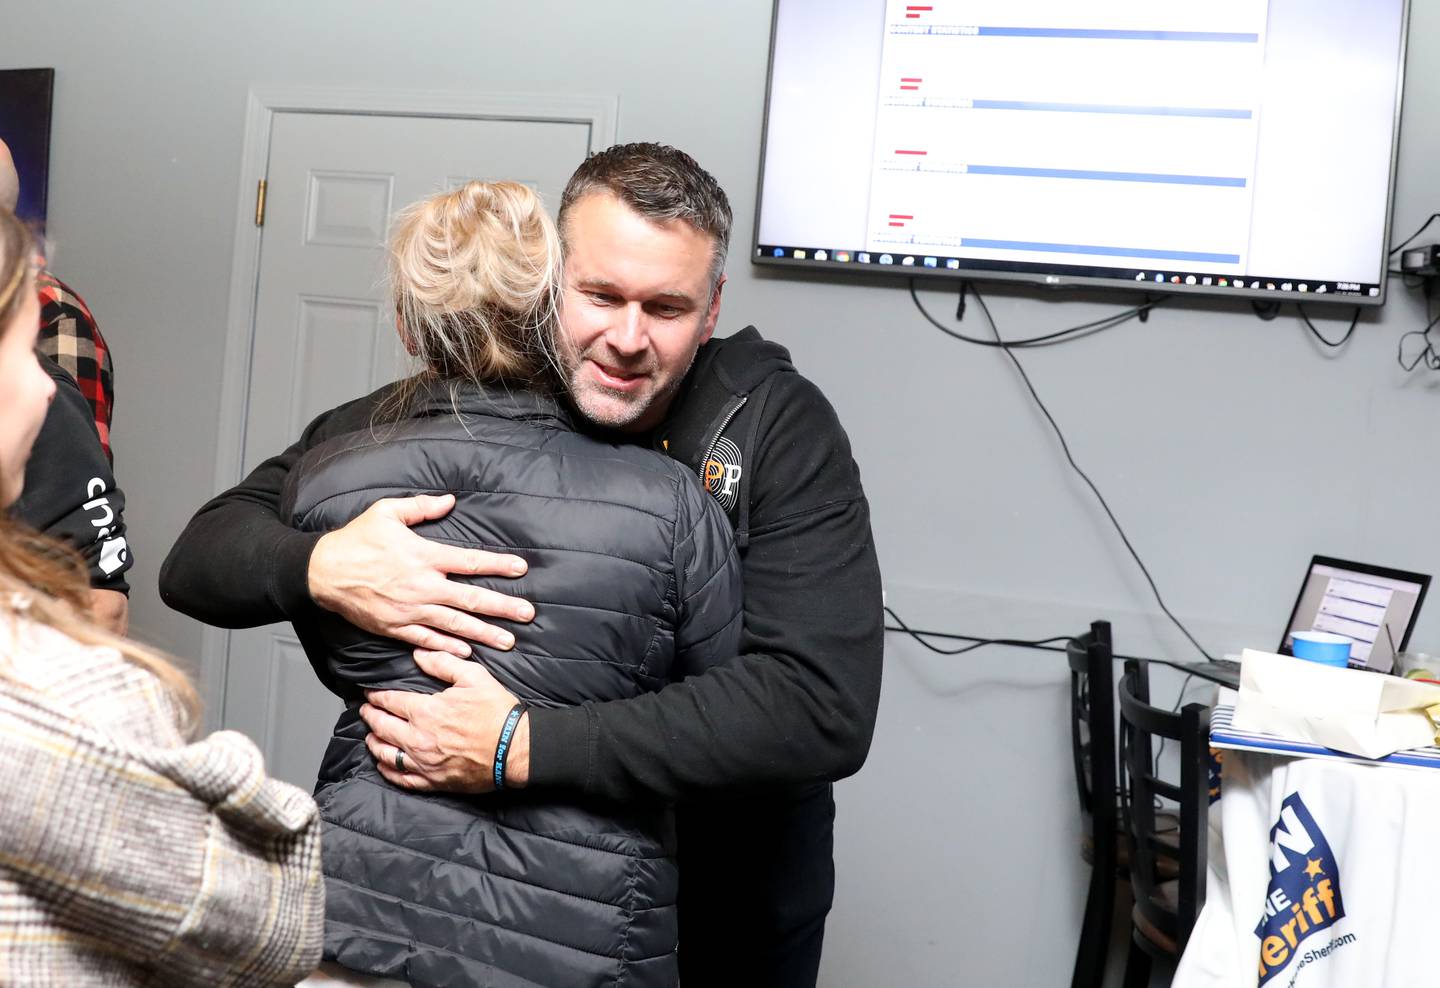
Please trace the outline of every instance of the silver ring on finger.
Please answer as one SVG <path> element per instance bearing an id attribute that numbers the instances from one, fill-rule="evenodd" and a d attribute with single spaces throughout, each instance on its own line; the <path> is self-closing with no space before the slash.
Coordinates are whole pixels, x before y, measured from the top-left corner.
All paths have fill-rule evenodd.
<path id="1" fill-rule="evenodd" d="M 405 771 L 403 751 L 397 748 L 394 760 L 395 770 L 403 774 Z"/>

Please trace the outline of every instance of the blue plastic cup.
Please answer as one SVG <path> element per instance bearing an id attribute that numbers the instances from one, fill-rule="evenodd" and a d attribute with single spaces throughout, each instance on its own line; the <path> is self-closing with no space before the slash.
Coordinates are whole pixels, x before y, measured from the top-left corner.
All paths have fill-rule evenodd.
<path id="1" fill-rule="evenodd" d="M 1292 653 L 1295 657 L 1331 666 L 1344 668 L 1348 665 L 1351 648 L 1351 640 L 1340 635 L 1321 631 L 1310 631 L 1293 633 Z"/>

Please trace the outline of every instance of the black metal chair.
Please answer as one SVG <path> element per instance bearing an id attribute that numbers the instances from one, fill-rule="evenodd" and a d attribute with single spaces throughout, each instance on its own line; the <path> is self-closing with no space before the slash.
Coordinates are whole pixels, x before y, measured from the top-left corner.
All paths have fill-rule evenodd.
<path id="1" fill-rule="evenodd" d="M 1102 985 L 1110 937 L 1119 869 L 1119 821 L 1116 782 L 1117 771 L 1112 640 L 1110 623 L 1096 620 L 1088 632 L 1068 642 L 1066 650 L 1070 671 L 1071 732 L 1075 776 L 1085 830 L 1081 856 L 1093 866 L 1071 983 L 1072 988 L 1098 988 Z"/>
<path id="2" fill-rule="evenodd" d="M 1144 988 L 1148 983 L 1152 958 L 1181 956 L 1204 901 L 1209 797 L 1209 707 L 1197 703 L 1187 705 L 1177 713 L 1150 705 L 1148 671 L 1143 663 L 1127 660 L 1119 688 L 1120 724 L 1120 757 L 1124 770 L 1121 804 L 1131 843 L 1128 867 L 1134 898 L 1131 942 L 1124 979 L 1124 988 Z M 1179 743 L 1180 777 L 1178 784 L 1157 776 L 1151 739 L 1159 737 Z M 1166 829 L 1168 816 L 1156 808 L 1164 800 L 1177 805 L 1178 835 Z"/>

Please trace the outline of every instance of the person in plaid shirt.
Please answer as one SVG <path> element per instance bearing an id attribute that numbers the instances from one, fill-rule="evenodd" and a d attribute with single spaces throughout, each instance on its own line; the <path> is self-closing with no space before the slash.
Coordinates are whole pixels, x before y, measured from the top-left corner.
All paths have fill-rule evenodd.
<path id="1" fill-rule="evenodd" d="M 110 429 L 113 405 L 113 368 L 109 349 L 90 310 L 82 298 L 63 282 L 48 272 L 42 271 L 35 280 L 42 308 L 39 350 L 62 368 L 75 380 L 90 407 L 106 458 L 113 462 L 110 446 Z M 13 213 L 18 202 L 20 188 L 18 175 L 8 146 L 0 139 L 0 208 Z"/>
<path id="2" fill-rule="evenodd" d="M 128 624 L 128 584 L 124 574 L 134 565 L 123 518 L 124 496 L 115 483 L 108 439 L 113 395 L 111 362 L 108 349 L 85 302 L 64 284 L 41 270 L 31 283 L 39 301 L 40 330 L 36 348 L 41 354 L 41 364 L 54 382 L 55 395 L 38 436 L 22 494 L 8 510 L 9 516 L 74 548 L 90 574 L 92 617 L 115 634 L 124 634 Z M 0 140 L 0 214 L 11 214 L 19 192 L 18 178 L 7 146 Z"/>

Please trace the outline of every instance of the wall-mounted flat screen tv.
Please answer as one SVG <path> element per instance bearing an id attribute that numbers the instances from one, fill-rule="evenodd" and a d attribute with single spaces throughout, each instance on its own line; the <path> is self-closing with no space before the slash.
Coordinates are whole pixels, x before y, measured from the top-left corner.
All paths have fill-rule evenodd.
<path id="1" fill-rule="evenodd" d="M 759 264 L 1067 285 L 1124 287 L 1147 292 L 1219 293 L 1252 298 L 1383 304 L 1408 12 L 1408 0 L 1089 0 L 776 0 L 753 258 Z"/>

